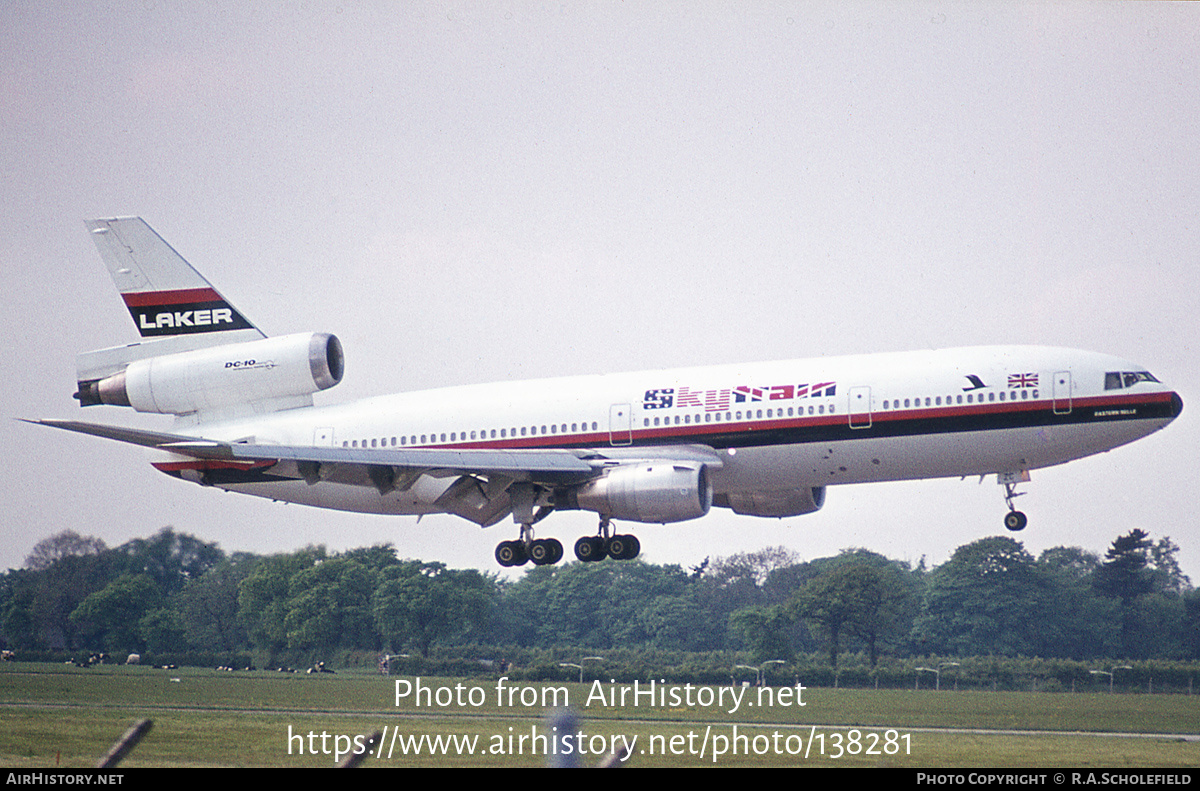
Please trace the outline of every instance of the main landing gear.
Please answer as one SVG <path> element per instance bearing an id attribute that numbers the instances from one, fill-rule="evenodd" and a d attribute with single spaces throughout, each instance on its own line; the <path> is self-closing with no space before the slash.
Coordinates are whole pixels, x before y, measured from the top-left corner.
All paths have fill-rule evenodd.
<path id="1" fill-rule="evenodd" d="M 519 566 L 531 561 L 536 565 L 550 565 L 559 561 L 564 553 L 562 545 L 558 540 L 551 538 L 530 540 L 528 544 L 521 540 L 508 541 L 502 542 L 496 547 L 495 556 L 499 564 L 506 567 Z"/>
<path id="2" fill-rule="evenodd" d="M 593 562 L 603 560 L 606 556 L 617 560 L 630 560 L 636 558 L 640 552 L 640 543 L 634 534 L 612 534 L 610 519 L 602 517 L 599 528 L 598 535 L 581 537 L 575 544 L 575 553 L 578 560 L 585 562 Z"/>
<path id="3" fill-rule="evenodd" d="M 500 565 L 506 567 L 520 566 L 531 560 L 536 565 L 551 565 L 560 561 L 564 553 L 562 544 L 556 539 L 533 539 L 532 522 L 521 526 L 521 537 L 517 540 L 500 542 L 495 551 L 495 558 Z M 546 514 L 542 514 L 534 521 L 538 521 Z"/>
<path id="4" fill-rule="evenodd" d="M 536 565 L 553 565 L 562 559 L 564 551 L 561 543 L 555 539 L 533 539 L 532 524 L 522 524 L 520 539 L 500 542 L 495 549 L 495 558 L 500 565 L 506 567 L 520 566 L 531 561 Z M 574 548 L 577 559 L 586 562 L 600 561 L 608 557 L 618 560 L 632 560 L 640 554 L 640 542 L 633 534 L 612 534 L 610 520 L 602 518 L 597 536 L 586 536 L 579 539 Z"/>

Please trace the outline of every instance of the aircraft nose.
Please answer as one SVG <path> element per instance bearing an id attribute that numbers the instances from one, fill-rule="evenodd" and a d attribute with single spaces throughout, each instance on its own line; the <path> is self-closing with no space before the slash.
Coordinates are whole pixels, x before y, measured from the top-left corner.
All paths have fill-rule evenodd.
<path id="1" fill-rule="evenodd" d="M 1173 419 L 1181 413 L 1183 406 L 1182 400 L 1178 393 L 1172 391 L 1171 402 L 1171 418 Z"/>

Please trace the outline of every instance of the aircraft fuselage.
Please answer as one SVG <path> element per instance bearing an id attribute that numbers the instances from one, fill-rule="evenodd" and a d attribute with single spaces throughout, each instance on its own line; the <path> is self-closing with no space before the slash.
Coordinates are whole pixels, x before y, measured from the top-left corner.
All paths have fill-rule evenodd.
<path id="1" fill-rule="evenodd" d="M 251 438 L 255 444 L 383 449 L 424 448 L 466 449 L 603 448 L 606 455 L 654 459 L 656 446 L 700 445 L 717 450 L 723 465 L 711 473 L 715 504 L 722 505 L 729 494 L 782 491 L 831 485 L 1026 471 L 1058 464 L 1118 447 L 1162 428 L 1180 412 L 1182 400 L 1165 385 L 1142 375 L 1128 387 L 1112 387 L 1113 377 L 1146 372 L 1142 366 L 1108 355 L 1060 348 L 1015 346 L 968 348 L 776 362 L 464 386 L 379 397 L 341 405 L 306 408 L 189 427 L 189 433 L 230 441 Z M 454 479 L 425 477 L 411 488 L 382 495 L 362 486 L 265 478 L 263 469 L 209 478 L 220 488 L 322 507 L 377 513 L 427 514 Z M 156 460 L 158 468 L 175 473 L 207 466 L 191 459 Z"/>

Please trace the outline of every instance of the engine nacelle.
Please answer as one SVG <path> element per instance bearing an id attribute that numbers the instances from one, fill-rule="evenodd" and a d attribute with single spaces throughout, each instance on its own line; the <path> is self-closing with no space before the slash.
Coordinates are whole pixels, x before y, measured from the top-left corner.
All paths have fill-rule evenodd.
<path id="1" fill-rule="evenodd" d="M 765 517 L 785 517 L 796 516 L 815 512 L 823 506 L 825 498 L 825 487 L 807 487 L 795 490 L 732 492 L 721 496 L 717 504 L 731 508 L 737 514 Z"/>
<path id="2" fill-rule="evenodd" d="M 337 384 L 343 376 L 344 362 L 341 344 L 335 336 L 325 333 L 302 333 L 149 358 L 132 362 L 122 371 L 100 380 L 81 381 L 76 396 L 83 406 L 102 404 L 132 406 L 136 411 L 178 415 L 255 402 L 286 403 L 288 399 L 303 398 Z"/>
<path id="3" fill-rule="evenodd" d="M 656 462 L 622 465 L 608 470 L 604 476 L 566 491 L 557 498 L 561 508 L 591 510 L 613 519 L 649 523 L 666 523 L 684 521 L 705 516 L 711 507 L 714 494 L 705 465 L 681 462 L 661 461 Z"/>

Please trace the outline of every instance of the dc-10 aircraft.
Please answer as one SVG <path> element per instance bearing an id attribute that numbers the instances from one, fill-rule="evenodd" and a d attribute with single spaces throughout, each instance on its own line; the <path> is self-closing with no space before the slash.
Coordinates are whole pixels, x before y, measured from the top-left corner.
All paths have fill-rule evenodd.
<path id="1" fill-rule="evenodd" d="M 324 508 L 386 514 L 452 513 L 487 528 L 512 515 L 520 537 L 499 543 L 495 555 L 501 566 L 560 561 L 564 547 L 554 538 L 535 539 L 533 526 L 554 510 L 583 509 L 599 514 L 598 534 L 578 539 L 573 550 L 580 561 L 635 558 L 641 545 L 635 536 L 613 532 L 612 522 L 671 523 L 703 517 L 713 506 L 760 517 L 790 517 L 819 510 L 831 485 L 996 473 L 1009 509 L 1003 521 L 1010 530 L 1023 530 L 1027 518 L 1012 505 L 1018 484 L 1029 480 L 1029 471 L 1100 453 L 1154 433 L 1180 415 L 1182 398 L 1141 366 L 1109 355 L 1060 348 L 999 346 L 893 353 L 463 386 L 379 397 L 341 405 L 314 407 L 312 395 L 343 379 L 343 350 L 336 336 L 318 332 L 267 338 L 139 217 L 88 221 L 87 226 L 142 336 L 142 342 L 80 354 L 76 397 L 82 406 L 109 404 L 177 417 L 170 433 L 55 419 L 38 423 L 152 448 L 153 466 L 169 475 L 222 489 Z"/>

